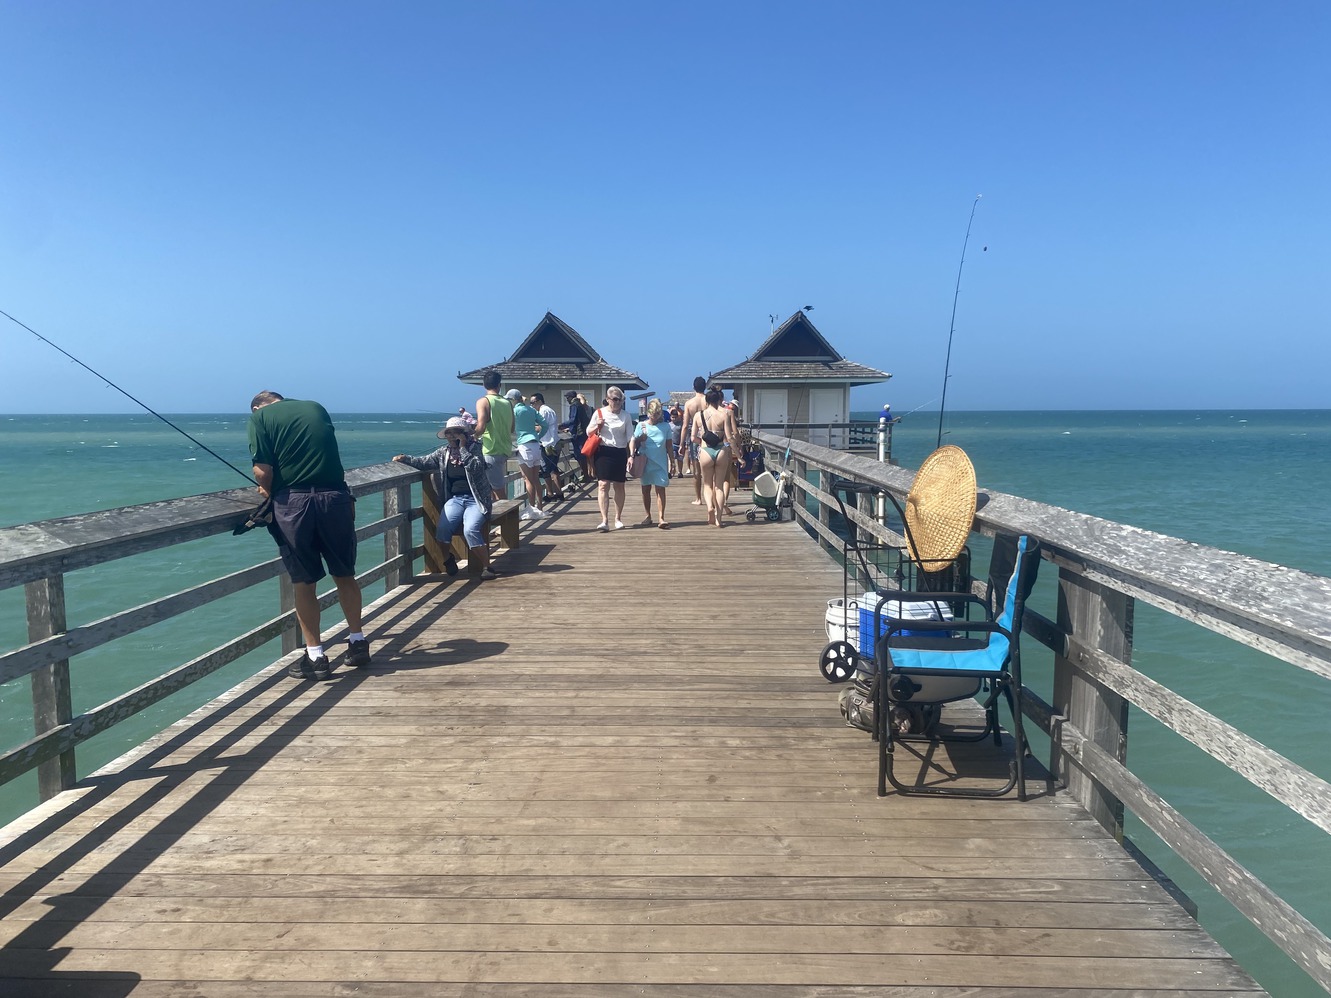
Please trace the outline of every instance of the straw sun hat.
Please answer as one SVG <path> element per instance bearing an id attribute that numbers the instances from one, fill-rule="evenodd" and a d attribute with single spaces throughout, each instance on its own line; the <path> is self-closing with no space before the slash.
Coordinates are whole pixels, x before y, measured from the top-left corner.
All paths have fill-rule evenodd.
<path id="1" fill-rule="evenodd" d="M 918 470 L 906 499 L 905 511 L 909 555 L 927 572 L 940 571 L 953 561 L 963 548 L 969 535 L 977 506 L 976 480 L 973 466 L 964 451 L 955 445 L 947 445 L 936 450 L 925 459 Z"/>

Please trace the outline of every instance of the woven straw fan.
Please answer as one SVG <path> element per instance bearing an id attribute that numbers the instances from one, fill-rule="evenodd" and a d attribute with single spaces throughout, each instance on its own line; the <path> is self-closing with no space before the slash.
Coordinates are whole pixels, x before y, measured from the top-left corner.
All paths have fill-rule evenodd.
<path id="1" fill-rule="evenodd" d="M 912 559 L 926 572 L 937 572 L 947 567 L 961 551 L 969 536 L 977 505 L 975 472 L 966 452 L 954 445 L 947 445 L 936 450 L 925 459 L 918 470 L 906 499 L 905 518 L 908 529 L 908 551 Z"/>

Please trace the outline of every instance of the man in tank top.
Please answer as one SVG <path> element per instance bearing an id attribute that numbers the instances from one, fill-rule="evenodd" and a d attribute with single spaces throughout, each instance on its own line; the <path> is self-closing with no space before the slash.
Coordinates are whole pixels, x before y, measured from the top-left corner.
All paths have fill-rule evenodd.
<path id="1" fill-rule="evenodd" d="M 482 381 L 487 393 L 477 401 L 477 423 L 474 435 L 481 440 L 487 466 L 487 476 L 493 491 L 493 499 L 500 500 L 507 498 L 506 487 L 507 459 L 513 448 L 513 408 L 511 402 L 498 392 L 503 379 L 498 371 L 490 370 L 484 376 Z"/>

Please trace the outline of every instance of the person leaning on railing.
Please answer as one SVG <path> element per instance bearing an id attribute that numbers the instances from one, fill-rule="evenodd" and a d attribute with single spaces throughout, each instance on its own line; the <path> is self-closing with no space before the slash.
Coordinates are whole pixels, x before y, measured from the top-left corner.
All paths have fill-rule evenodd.
<path id="1" fill-rule="evenodd" d="M 362 595 L 355 578 L 355 501 L 347 485 L 332 421 L 326 409 L 316 401 L 288 400 L 276 392 L 264 391 L 253 397 L 247 430 L 255 480 L 261 493 L 273 502 L 273 521 L 269 529 L 278 544 L 280 556 L 293 585 L 296 616 L 306 645 L 304 658 L 287 669 L 293 678 L 324 680 L 330 677 L 331 666 L 322 646 L 319 604 L 315 586 L 326 574 L 332 575 L 350 633 L 346 664 L 363 670 L 371 666 L 369 643 L 362 633 Z"/>

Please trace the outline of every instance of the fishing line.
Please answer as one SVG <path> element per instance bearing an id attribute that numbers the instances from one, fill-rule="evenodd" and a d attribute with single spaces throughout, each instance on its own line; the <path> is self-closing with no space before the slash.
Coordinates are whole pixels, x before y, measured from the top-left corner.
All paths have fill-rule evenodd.
<path id="1" fill-rule="evenodd" d="M 940 397 L 936 397 L 928 401 L 903 414 L 899 418 L 903 418 L 921 410 L 933 404 L 933 402 L 940 401 Z"/>
<path id="2" fill-rule="evenodd" d="M 223 463 L 252 484 L 258 484 L 251 476 L 237 468 L 224 458 L 134 396 L 129 393 L 49 339 L 1 309 L 0 314 L 15 323 L 83 368 L 161 421 L 184 436 L 199 448 Z"/>
<path id="3" fill-rule="evenodd" d="M 938 437 L 936 446 L 941 447 L 947 385 L 949 378 L 950 358 L 961 279 L 969 237 L 976 209 L 983 195 L 977 194 L 973 203 L 967 227 L 959 265 L 952 309 L 951 323 L 949 333 L 940 408 Z"/>

